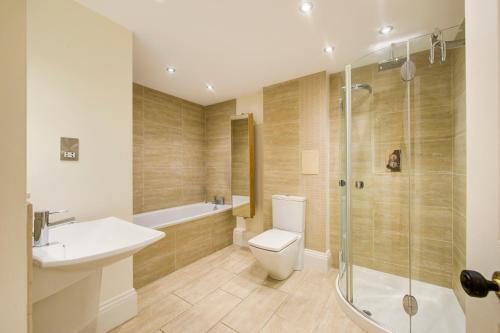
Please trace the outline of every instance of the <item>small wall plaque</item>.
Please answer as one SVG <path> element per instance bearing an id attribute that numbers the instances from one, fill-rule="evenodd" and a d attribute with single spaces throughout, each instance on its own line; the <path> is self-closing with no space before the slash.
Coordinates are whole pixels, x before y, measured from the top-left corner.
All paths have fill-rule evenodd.
<path id="1" fill-rule="evenodd" d="M 77 138 L 73 138 L 61 137 L 60 142 L 60 160 L 63 161 L 78 161 L 79 157 L 79 139 Z"/>
<path id="2" fill-rule="evenodd" d="M 302 174 L 313 175 L 315 175 L 319 174 L 319 154 L 318 150 L 303 150 L 302 153 Z"/>

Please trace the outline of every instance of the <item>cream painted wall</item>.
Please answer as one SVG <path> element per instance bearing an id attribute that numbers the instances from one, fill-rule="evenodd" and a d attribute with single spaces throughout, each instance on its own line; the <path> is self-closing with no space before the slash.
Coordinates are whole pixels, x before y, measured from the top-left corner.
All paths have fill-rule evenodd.
<path id="1" fill-rule="evenodd" d="M 498 0 L 483 0 L 479 6 L 476 0 L 465 0 L 466 38 L 466 102 L 467 186 L 467 206 L 466 257 L 467 269 L 476 270 L 489 279 L 494 271 L 500 270 L 500 213 L 499 209 L 500 195 L 500 35 L 500 4 Z M 485 298 L 466 297 L 466 316 L 467 332 L 500 332 L 500 302 L 493 292 Z"/>
<path id="2" fill-rule="evenodd" d="M 76 216 L 79 221 L 113 216 L 132 221 L 132 33 L 73 1 L 61 0 L 28 0 L 28 11 L 28 189 L 35 209 L 69 209 L 69 216 Z M 127 259 L 103 270 L 101 303 L 132 288 L 132 259 Z M 59 139 L 63 136 L 80 138 L 80 160 L 76 162 L 63 162 L 59 160 Z"/>
<path id="3" fill-rule="evenodd" d="M 0 122 L 0 154 L 1 158 L 0 169 L 0 291 L 1 298 L 0 307 L 0 332 L 12 332 L 21 333 L 27 331 L 27 296 L 26 209 L 25 205 L 26 193 L 26 42 L 26 1 L 20 0 L 6 0 L 0 2 L 0 69 L 0 95 L 2 120 Z"/>
<path id="4" fill-rule="evenodd" d="M 257 234 L 263 232 L 264 228 L 263 213 L 262 207 L 263 203 L 263 179 L 262 175 L 263 171 L 262 155 L 263 151 L 262 142 L 263 106 L 263 91 L 261 90 L 257 92 L 237 98 L 236 103 L 236 114 L 249 113 L 253 113 L 255 126 L 254 125 L 255 145 L 255 178 L 256 212 L 255 217 L 246 219 L 239 217 L 237 219 L 238 227 L 247 229 L 244 238 L 247 240 Z"/>

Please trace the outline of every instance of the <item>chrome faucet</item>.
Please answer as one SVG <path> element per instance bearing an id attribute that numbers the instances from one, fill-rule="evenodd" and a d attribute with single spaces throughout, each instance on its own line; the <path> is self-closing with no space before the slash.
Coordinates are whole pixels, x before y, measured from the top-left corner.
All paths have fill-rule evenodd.
<path id="1" fill-rule="evenodd" d="M 52 226 L 66 224 L 75 222 L 75 217 L 71 217 L 57 221 L 53 222 L 49 222 L 49 216 L 53 214 L 65 213 L 68 210 L 63 210 L 59 211 L 37 211 L 34 213 L 33 228 L 33 246 L 36 247 L 46 246 L 49 245 L 49 227 Z"/>
<path id="2" fill-rule="evenodd" d="M 216 195 L 215 197 L 214 195 L 214 198 L 212 202 L 213 204 L 218 205 L 216 204 L 224 205 L 225 203 L 225 198 L 222 196 L 219 200 Z"/>

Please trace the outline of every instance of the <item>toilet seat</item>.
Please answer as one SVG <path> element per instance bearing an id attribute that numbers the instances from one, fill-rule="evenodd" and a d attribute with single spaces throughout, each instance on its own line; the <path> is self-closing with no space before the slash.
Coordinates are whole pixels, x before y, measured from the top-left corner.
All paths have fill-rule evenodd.
<path id="1" fill-rule="evenodd" d="M 248 243 L 251 246 L 264 250 L 275 252 L 280 252 L 291 244 L 299 239 L 299 235 L 292 232 L 276 229 L 272 229 L 264 232 L 249 240 Z"/>

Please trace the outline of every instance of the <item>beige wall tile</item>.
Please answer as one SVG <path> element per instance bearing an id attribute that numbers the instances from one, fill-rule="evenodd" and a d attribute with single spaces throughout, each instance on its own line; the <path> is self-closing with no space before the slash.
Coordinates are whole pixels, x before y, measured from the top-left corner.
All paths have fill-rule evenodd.
<path id="1" fill-rule="evenodd" d="M 206 180 L 205 184 L 206 188 L 206 200 L 212 200 L 214 196 L 220 197 L 224 196 L 226 203 L 231 203 L 231 124 L 230 117 L 236 113 L 236 100 L 231 100 L 205 107 L 205 151 L 206 171 L 205 169 Z"/>
<path id="2" fill-rule="evenodd" d="M 134 213 L 156 210 L 203 201 L 205 197 L 205 114 L 202 106 L 162 93 L 140 85 L 134 84 L 134 184 Z"/>
<path id="3" fill-rule="evenodd" d="M 165 237 L 135 254 L 133 258 L 134 288 L 139 288 L 147 284 L 174 271 L 175 269 L 175 233 L 169 232 L 168 227 L 163 230 L 166 234 Z"/>
<path id="4" fill-rule="evenodd" d="M 177 225 L 172 226 L 160 229 L 167 234 L 164 238 L 140 251 L 134 255 L 134 288 L 140 288 L 167 275 L 168 274 L 196 261 L 203 263 L 203 259 L 213 253 L 232 244 L 232 236 L 235 225 L 235 220 L 230 211 L 227 211 L 204 218 Z"/>
<path id="5" fill-rule="evenodd" d="M 263 208 L 265 229 L 272 227 L 272 214 L 271 195 L 276 194 L 302 195 L 307 198 L 305 234 L 305 247 L 311 249 L 325 252 L 327 236 L 326 229 L 326 215 L 328 200 L 325 187 L 326 177 L 328 170 L 327 152 L 328 146 L 328 110 L 327 79 L 326 74 L 322 72 L 264 88 L 264 116 L 263 141 L 264 197 Z M 319 154 L 319 175 L 303 175 L 301 169 L 301 154 L 302 150 L 317 150 Z"/>

